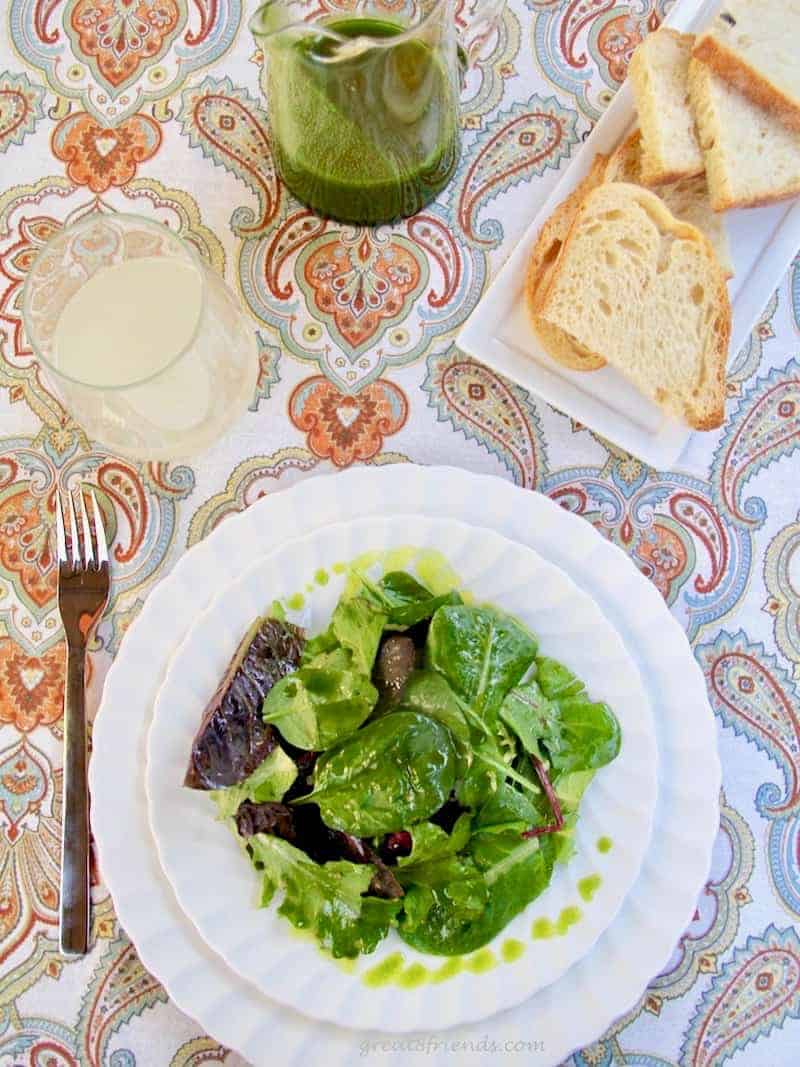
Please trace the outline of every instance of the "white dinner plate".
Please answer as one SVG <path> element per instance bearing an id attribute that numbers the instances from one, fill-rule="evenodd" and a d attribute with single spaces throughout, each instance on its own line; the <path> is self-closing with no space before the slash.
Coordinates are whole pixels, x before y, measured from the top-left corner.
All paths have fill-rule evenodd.
<path id="1" fill-rule="evenodd" d="M 452 520 L 400 515 L 332 524 L 283 545 L 221 589 L 205 613 L 194 623 L 174 656 L 157 699 L 149 736 L 146 781 L 150 823 L 163 868 L 183 909 L 205 940 L 232 968 L 274 1000 L 320 1020 L 390 1032 L 422 1030 L 476 1021 L 516 1005 L 551 983 L 588 952 L 613 919 L 638 874 L 649 841 L 656 798 L 657 761 L 652 710 L 637 669 L 618 635 L 594 602 L 565 573 L 532 550 L 493 531 Z M 348 576 L 335 571 L 367 553 L 386 553 L 410 547 L 424 560 L 441 559 L 456 573 L 459 590 L 516 617 L 538 637 L 540 653 L 563 662 L 585 682 L 592 699 L 606 701 L 619 719 L 623 740 L 618 758 L 598 772 L 583 799 L 575 833 L 576 855 L 555 869 L 551 885 L 500 932 L 483 952 L 466 957 L 464 969 L 446 980 L 405 988 L 401 981 L 374 987 L 367 981 L 388 958 L 403 955 L 403 974 L 435 973 L 445 960 L 410 949 L 395 931 L 346 972 L 311 940 L 301 939 L 273 905 L 266 911 L 255 907 L 261 882 L 208 796 L 182 786 L 192 742 L 206 706 L 249 627 L 277 599 L 287 606 L 299 593 L 304 606 L 286 615 L 313 636 L 326 628 Z M 557 936 L 533 939 L 533 929 L 555 930 L 562 915 L 577 918 Z M 378 559 L 370 572 L 376 580 L 384 572 Z M 598 841 L 611 841 L 611 852 L 599 852 Z M 322 586 L 313 580 L 321 572 L 328 580 Z M 475 960 L 491 970 L 472 971 Z"/>
<path id="2" fill-rule="evenodd" d="M 610 154 L 636 124 L 632 87 L 626 82 L 620 89 L 576 157 L 572 161 L 460 333 L 458 343 L 463 350 L 542 397 L 546 401 L 659 470 L 674 467 L 690 439 L 690 428 L 669 418 L 616 370 L 608 366 L 589 372 L 571 371 L 548 356 L 531 328 L 525 305 L 524 286 L 527 263 L 539 232 L 556 207 L 568 197 L 587 174 L 597 153 Z M 724 215 L 735 273 L 728 285 L 733 315 L 729 353 L 732 358 L 742 348 L 800 246 L 800 198 L 761 208 L 728 212 Z M 664 23 L 684 32 L 697 32 L 707 25 L 720 5 L 718 0 L 679 0 Z"/>
<path id="3" fill-rule="evenodd" d="M 498 479 L 455 469 L 401 465 L 381 469 L 358 468 L 330 477 L 315 477 L 262 500 L 225 522 L 183 557 L 152 593 L 130 628 L 108 677 L 94 731 L 90 776 L 93 800 L 93 825 L 102 875 L 112 894 L 120 921 L 133 940 L 144 964 L 161 981 L 176 1004 L 218 1040 L 257 1065 L 300 1067 L 321 1057 L 333 1065 L 346 1065 L 381 1037 L 315 1022 L 266 998 L 211 951 L 182 912 L 159 864 L 144 801 L 146 740 L 155 697 L 174 652 L 200 612 L 207 607 L 220 580 L 233 581 L 265 550 L 322 526 L 360 516 L 411 513 L 451 518 L 491 527 L 541 553 L 593 596 L 622 638 L 648 690 L 654 714 L 659 755 L 659 789 L 653 833 L 659 847 L 649 849 L 638 878 L 620 912 L 591 953 L 550 986 L 520 1006 L 488 1021 L 451 1031 L 460 1040 L 459 1063 L 480 1067 L 484 1040 L 529 1042 L 526 1061 L 541 1067 L 558 1064 L 571 1050 L 589 1043 L 637 1000 L 649 979 L 665 965 L 692 916 L 708 871 L 719 820 L 720 775 L 714 719 L 706 698 L 704 680 L 681 629 L 656 590 L 619 549 L 602 538 L 591 525 L 542 496 Z M 441 1067 L 452 1063 L 452 1053 L 444 1042 L 431 1046 L 425 1061 Z M 403 1051 L 383 1053 L 389 1061 L 407 1062 Z"/>

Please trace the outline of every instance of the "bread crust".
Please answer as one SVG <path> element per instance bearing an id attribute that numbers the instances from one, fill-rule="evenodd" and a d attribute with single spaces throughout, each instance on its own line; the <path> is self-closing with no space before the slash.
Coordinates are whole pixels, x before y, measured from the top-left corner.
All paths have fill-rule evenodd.
<path id="1" fill-rule="evenodd" d="M 526 306 L 532 326 L 544 348 L 555 361 L 572 370 L 587 372 L 599 369 L 606 365 L 606 360 L 591 352 L 557 327 L 543 321 L 538 315 L 538 308 L 551 280 L 558 252 L 566 237 L 572 220 L 586 195 L 603 181 L 607 160 L 605 155 L 597 154 L 588 173 L 566 200 L 559 205 L 541 229 L 528 264 L 525 283 Z"/>
<path id="2" fill-rule="evenodd" d="M 705 172 L 705 168 L 679 171 L 678 170 L 666 171 L 658 171 L 656 176 L 647 173 L 643 164 L 641 174 L 641 180 L 643 185 L 648 188 L 656 190 L 661 186 L 692 178 L 701 176 Z"/>
<path id="3" fill-rule="evenodd" d="M 684 179 L 695 177 L 704 173 L 702 158 L 696 167 L 683 168 L 683 170 L 669 169 L 659 166 L 646 137 L 642 137 L 639 182 L 646 187 L 654 188 Z M 634 96 L 638 99 L 643 99 L 647 92 L 646 84 L 647 76 L 643 58 L 644 52 L 637 48 L 634 52 L 628 67 L 628 75 L 634 90 Z M 691 34 L 683 34 L 672 28 L 662 26 L 656 32 L 663 37 L 668 37 L 690 49 L 696 38 Z M 640 126 L 643 126 L 640 114 Z"/>
<path id="4" fill-rule="evenodd" d="M 768 193 L 755 196 L 733 196 L 729 182 L 715 177 L 715 168 L 709 159 L 714 150 L 716 136 L 713 131 L 704 131 L 702 121 L 698 121 L 698 131 L 700 146 L 706 157 L 706 167 L 711 206 L 716 213 L 722 213 L 732 209 L 761 207 L 784 201 L 800 194 L 800 180 Z M 697 113 L 701 110 L 703 99 L 707 97 L 712 79 L 716 77 L 721 81 L 718 74 L 709 64 L 693 55 L 690 65 L 687 84 L 692 105 Z M 742 93 L 742 100 L 749 108 L 752 104 Z M 734 92 L 740 91 L 732 86 Z"/>
<path id="5" fill-rule="evenodd" d="M 702 375 L 695 392 L 703 398 L 697 405 L 685 396 L 679 406 L 673 402 L 664 404 L 665 409 L 684 420 L 693 429 L 700 431 L 714 430 L 724 423 L 725 386 L 728 351 L 731 328 L 731 307 L 725 275 L 719 264 L 713 247 L 705 234 L 690 223 L 675 218 L 658 195 L 633 183 L 613 183 L 625 191 L 625 195 L 637 200 L 644 209 L 654 217 L 660 226 L 667 229 L 676 237 L 692 240 L 702 246 L 709 261 L 717 269 L 714 284 L 716 311 L 713 348 L 708 354 Z M 564 245 L 568 243 L 572 234 L 580 224 L 591 194 L 587 194 L 573 217 Z M 539 298 L 539 308 L 546 310 L 547 299 L 563 266 L 555 261 L 546 292 Z"/>
<path id="6" fill-rule="evenodd" d="M 800 133 L 800 105 L 782 92 L 768 81 L 739 55 L 710 34 L 704 34 L 697 39 L 692 54 L 694 58 L 703 62 L 725 81 L 792 130 Z"/>

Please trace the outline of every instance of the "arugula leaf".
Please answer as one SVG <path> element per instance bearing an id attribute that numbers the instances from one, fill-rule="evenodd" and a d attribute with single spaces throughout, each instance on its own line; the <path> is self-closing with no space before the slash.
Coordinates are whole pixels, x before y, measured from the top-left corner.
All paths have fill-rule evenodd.
<path id="1" fill-rule="evenodd" d="M 441 607 L 433 617 L 428 636 L 426 651 L 428 664 L 444 676 L 457 696 L 467 703 L 488 725 L 493 726 L 504 697 L 522 679 L 535 657 L 537 644 L 533 636 L 517 622 L 491 608 L 459 605 Z"/>
<path id="2" fill-rule="evenodd" d="M 558 704 L 545 696 L 536 680 L 531 680 L 515 688 L 507 695 L 499 711 L 500 719 L 513 730 L 527 753 L 535 755 L 541 759 L 547 758 L 540 748 L 540 743 L 545 741 L 549 753 L 557 751 L 561 743 L 561 733 Z"/>
<path id="3" fill-rule="evenodd" d="M 526 752 L 541 760 L 548 759 L 553 770 L 564 772 L 599 768 L 614 759 L 619 751 L 621 736 L 618 721 L 606 704 L 590 701 L 583 682 L 562 664 L 549 658 L 540 658 L 537 662 L 537 680 L 527 682 L 511 691 L 500 708 L 500 719 L 513 729 Z"/>
<path id="4" fill-rule="evenodd" d="M 299 849 L 282 839 L 266 834 L 258 834 L 247 840 L 254 864 L 263 875 L 261 906 L 267 906 L 278 890 L 284 890 L 284 898 L 277 911 L 298 928 L 312 931 L 321 945 L 336 957 L 352 957 L 372 951 L 385 936 L 398 911 L 400 902 L 364 896 L 375 871 L 374 865 L 340 860 L 319 865 Z"/>
<path id="5" fill-rule="evenodd" d="M 378 692 L 366 677 L 351 670 L 334 667 L 306 666 L 287 676 L 274 686 L 264 702 L 262 713 L 264 721 L 274 724 L 286 741 L 299 748 L 316 751 L 324 750 L 354 731 L 367 719 L 378 698 Z M 321 655 L 335 657 L 337 652 Z"/>
<path id="6" fill-rule="evenodd" d="M 369 837 L 405 828 L 434 814 L 449 796 L 455 780 L 456 758 L 451 734 L 440 722 L 416 712 L 394 711 L 375 720 L 322 755 L 315 765 L 313 792 L 294 803 L 318 803 L 324 822 L 330 827 L 360 836 Z"/>
<path id="7" fill-rule="evenodd" d="M 278 744 L 272 751 L 245 781 L 233 786 L 211 791 L 209 795 L 217 805 L 220 819 L 234 816 L 242 801 L 249 799 L 255 803 L 274 801 L 280 801 L 297 777 L 297 767 L 294 762 L 283 750 Z"/>

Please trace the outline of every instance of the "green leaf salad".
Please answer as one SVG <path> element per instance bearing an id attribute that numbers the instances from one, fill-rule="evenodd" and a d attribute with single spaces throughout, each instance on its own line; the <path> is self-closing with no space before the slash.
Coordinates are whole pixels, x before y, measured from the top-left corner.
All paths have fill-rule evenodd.
<path id="1" fill-rule="evenodd" d="M 520 622 L 493 607 L 465 604 L 456 590 L 437 596 L 411 575 L 397 570 L 376 581 L 364 577 L 350 582 L 325 631 L 310 639 L 277 614 L 252 626 L 207 710 L 193 745 L 186 785 L 210 791 L 221 818 L 228 820 L 262 881 L 261 904 L 279 899 L 279 912 L 295 926 L 313 933 L 322 947 L 338 958 L 372 952 L 392 926 L 414 949 L 448 957 L 472 952 L 489 942 L 549 884 L 555 864 L 568 860 L 581 799 L 595 772 L 617 756 L 621 741 L 619 724 L 609 706 L 591 699 L 583 682 L 561 663 L 539 654 L 537 640 Z"/>

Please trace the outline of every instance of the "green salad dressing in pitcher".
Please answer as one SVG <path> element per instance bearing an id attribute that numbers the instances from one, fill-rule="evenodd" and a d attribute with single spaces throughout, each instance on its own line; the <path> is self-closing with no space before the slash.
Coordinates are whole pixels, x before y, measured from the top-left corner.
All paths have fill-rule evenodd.
<path id="1" fill-rule="evenodd" d="M 281 177 L 294 195 L 321 215 L 348 222 L 374 224 L 415 213 L 436 196 L 453 176 L 459 157 L 458 101 L 462 69 L 450 6 L 440 0 L 441 15 L 411 27 L 369 14 L 282 25 L 287 6 L 274 0 L 259 11 L 250 26 L 264 53 L 263 87 L 267 98 L 274 156 Z"/>

